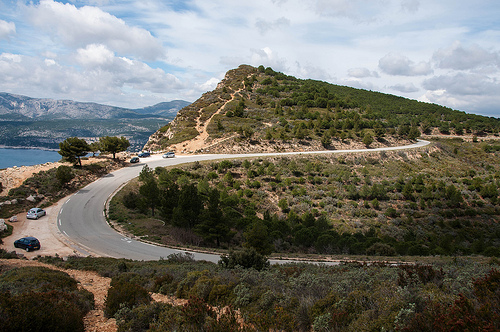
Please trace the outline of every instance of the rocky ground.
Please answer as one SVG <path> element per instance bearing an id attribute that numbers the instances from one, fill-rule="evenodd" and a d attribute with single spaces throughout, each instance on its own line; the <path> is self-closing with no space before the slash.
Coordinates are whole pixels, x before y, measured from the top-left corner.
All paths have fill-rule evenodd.
<path id="1" fill-rule="evenodd" d="M 62 165 L 71 165 L 67 163 L 53 162 L 33 166 L 29 166 L 13 167 L 0 170 L 0 181 L 3 190 L 0 191 L 0 196 L 7 196 L 10 189 L 18 187 L 23 183 L 23 181 L 32 176 L 32 175 L 41 171 L 46 171 L 53 168 L 58 167 Z"/>

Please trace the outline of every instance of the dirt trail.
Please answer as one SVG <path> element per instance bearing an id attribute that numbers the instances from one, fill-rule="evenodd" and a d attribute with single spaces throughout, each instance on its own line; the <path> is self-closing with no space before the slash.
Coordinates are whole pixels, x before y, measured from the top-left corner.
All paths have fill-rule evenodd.
<path id="1" fill-rule="evenodd" d="M 193 152 L 199 150 L 204 149 L 221 141 L 228 139 L 227 137 L 222 139 L 215 140 L 214 142 L 207 146 L 206 140 L 209 138 L 209 134 L 207 130 L 207 127 L 214 117 L 214 116 L 219 114 L 223 111 L 227 104 L 235 99 L 236 94 L 237 94 L 243 89 L 240 89 L 231 94 L 231 98 L 227 101 L 213 114 L 204 122 L 201 121 L 201 117 L 203 109 L 200 110 L 200 114 L 196 120 L 196 125 L 195 129 L 199 132 L 198 136 L 187 142 L 184 142 L 171 146 L 173 150 L 190 152 L 191 151 Z"/>

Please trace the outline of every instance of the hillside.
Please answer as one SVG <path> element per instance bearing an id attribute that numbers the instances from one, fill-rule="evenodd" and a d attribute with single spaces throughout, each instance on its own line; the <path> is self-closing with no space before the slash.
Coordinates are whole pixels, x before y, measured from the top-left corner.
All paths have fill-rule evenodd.
<path id="1" fill-rule="evenodd" d="M 469 255 L 500 256 L 500 199 L 499 195 L 500 161 L 500 146 L 497 140 L 474 143 L 458 139 L 435 139 L 430 145 L 412 150 L 308 155 L 304 154 L 202 162 L 143 171 L 138 179 L 130 182 L 111 202 L 109 216 L 126 231 L 149 241 L 174 246 L 192 246 L 216 248 L 233 248 L 252 247 L 261 252 L 278 256 L 298 253 L 305 254 L 340 255 L 344 254 L 397 256 L 412 255 Z"/>
<path id="2" fill-rule="evenodd" d="M 383 146 L 394 144 L 394 140 L 415 138 L 421 135 L 435 132 L 458 135 L 484 135 L 499 132 L 500 120 L 466 113 L 434 104 L 426 103 L 386 94 L 330 84 L 325 82 L 299 79 L 276 72 L 269 68 L 242 65 L 236 69 L 228 71 L 215 90 L 206 93 L 192 104 L 180 110 L 174 121 L 161 128 L 151 136 L 145 148 L 155 150 L 169 150 L 191 152 L 203 150 L 213 152 L 224 152 L 301 151 L 305 150 L 336 149 L 357 144 L 365 145 L 378 144 Z"/>
<path id="3" fill-rule="evenodd" d="M 134 110 L 93 103 L 87 103 L 65 100 L 40 99 L 6 93 L 0 93 L 0 146 L 51 148 L 58 149 L 58 143 L 69 137 L 76 136 L 90 140 L 103 136 L 124 136 L 129 139 L 133 150 L 141 149 L 152 133 L 165 123 L 173 119 L 179 109 L 189 104 L 188 102 L 179 100 L 162 103 L 152 106 Z"/>

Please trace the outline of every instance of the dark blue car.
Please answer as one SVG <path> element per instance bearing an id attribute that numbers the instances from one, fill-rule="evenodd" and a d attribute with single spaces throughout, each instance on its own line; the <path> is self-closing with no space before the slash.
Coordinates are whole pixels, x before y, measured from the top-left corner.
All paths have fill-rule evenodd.
<path id="1" fill-rule="evenodd" d="M 41 248 L 39 240 L 34 237 L 26 237 L 19 239 L 14 242 L 14 247 L 24 249 L 28 252 L 34 250 L 38 250 Z"/>
<path id="2" fill-rule="evenodd" d="M 142 157 L 140 158 L 146 157 L 150 157 L 150 153 L 148 152 L 142 152 L 138 154 L 138 157 Z"/>

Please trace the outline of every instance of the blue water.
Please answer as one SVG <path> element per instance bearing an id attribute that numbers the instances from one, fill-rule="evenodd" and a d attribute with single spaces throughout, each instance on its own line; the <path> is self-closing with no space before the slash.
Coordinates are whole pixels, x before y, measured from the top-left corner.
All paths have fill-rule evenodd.
<path id="1" fill-rule="evenodd" d="M 34 149 L 20 149 L 4 148 L 0 148 L 0 169 L 8 168 L 15 166 L 28 166 L 46 163 L 47 162 L 52 162 L 59 161 L 62 157 L 57 151 L 53 151 Z"/>

